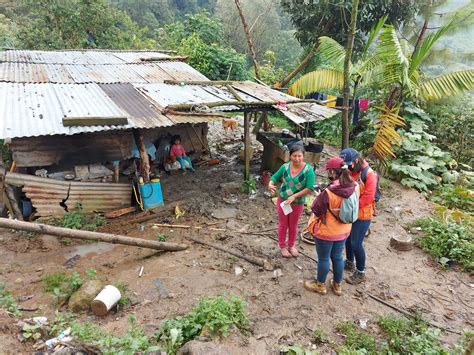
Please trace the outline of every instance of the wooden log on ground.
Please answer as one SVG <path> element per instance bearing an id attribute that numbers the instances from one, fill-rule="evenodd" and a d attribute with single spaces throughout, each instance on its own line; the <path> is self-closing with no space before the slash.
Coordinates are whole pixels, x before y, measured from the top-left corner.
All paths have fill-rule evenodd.
<path id="1" fill-rule="evenodd" d="M 200 244 L 219 250 L 237 257 L 247 261 L 255 265 L 262 267 L 266 270 L 273 270 L 273 266 L 266 260 L 241 254 L 235 251 L 226 249 L 226 248 L 200 240 L 190 236 L 186 237 L 196 243 Z"/>
<path id="2" fill-rule="evenodd" d="M 111 234 L 78 230 L 52 226 L 43 224 L 26 222 L 7 219 L 8 218 L 0 218 L 0 227 L 50 235 L 67 238 L 91 240 L 99 241 L 116 244 L 122 244 L 159 250 L 172 251 L 178 251 L 187 249 L 188 245 L 174 243 L 153 241 L 131 237 Z"/>
<path id="3" fill-rule="evenodd" d="M 136 207 L 132 206 L 133 207 L 128 207 L 120 209 L 105 213 L 104 216 L 108 219 L 110 219 L 117 218 L 122 216 L 136 211 Z"/>

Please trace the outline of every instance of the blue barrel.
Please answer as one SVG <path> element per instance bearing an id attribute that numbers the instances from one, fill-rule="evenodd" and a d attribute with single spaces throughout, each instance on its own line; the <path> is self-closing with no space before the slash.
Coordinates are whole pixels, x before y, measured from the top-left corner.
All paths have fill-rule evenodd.
<path id="1" fill-rule="evenodd" d="M 143 201 L 143 208 L 148 209 L 163 205 L 163 199 L 161 187 L 160 180 L 152 180 L 151 182 L 142 184 L 139 185 L 139 189 L 142 201 Z"/>

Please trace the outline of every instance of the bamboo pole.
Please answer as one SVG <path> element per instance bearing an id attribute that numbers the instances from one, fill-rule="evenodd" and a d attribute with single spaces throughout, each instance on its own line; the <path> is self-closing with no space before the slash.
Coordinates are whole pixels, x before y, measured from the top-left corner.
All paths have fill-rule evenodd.
<path id="1" fill-rule="evenodd" d="M 177 85 L 182 85 L 180 84 L 189 85 L 210 86 L 220 86 L 231 85 L 235 83 L 235 81 L 227 81 L 229 80 L 223 81 L 213 81 L 209 80 L 205 81 L 191 81 L 181 80 L 183 81 L 177 80 L 163 80 L 164 84 Z"/>
<path id="2" fill-rule="evenodd" d="M 71 229 L 47 225 L 45 224 L 33 223 L 7 219 L 8 218 L 0 218 L 0 227 L 5 228 L 20 230 L 37 233 L 41 233 L 61 237 L 100 241 L 115 244 L 122 244 L 159 250 L 172 251 L 178 251 L 187 249 L 188 245 L 174 243 L 153 241 L 131 237 L 111 234 Z"/>
<path id="3" fill-rule="evenodd" d="M 164 109 L 173 110 L 189 110 L 198 105 L 201 106 L 206 106 L 210 108 L 222 106 L 233 106 L 250 107 L 254 106 L 258 107 L 265 106 L 273 106 L 278 104 L 278 102 L 270 101 L 271 102 L 257 101 L 250 101 L 246 102 L 234 101 L 217 101 L 213 102 L 194 104 L 179 104 L 169 105 Z M 319 100 L 309 99 L 303 99 L 301 100 L 291 100 L 284 102 L 288 105 L 290 104 L 313 103 L 319 103 Z"/>

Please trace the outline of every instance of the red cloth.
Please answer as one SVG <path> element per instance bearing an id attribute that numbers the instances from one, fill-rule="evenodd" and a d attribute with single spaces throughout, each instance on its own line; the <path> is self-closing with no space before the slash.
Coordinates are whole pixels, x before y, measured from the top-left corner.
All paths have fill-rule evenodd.
<path id="1" fill-rule="evenodd" d="M 375 172 L 369 168 L 366 178 L 363 191 L 361 191 L 359 202 L 359 209 L 369 205 L 373 204 L 375 197 L 377 181 L 377 177 Z M 360 177 L 361 173 L 360 172 L 351 172 L 351 176 L 355 181 L 360 181 Z M 362 167 L 363 170 L 369 164 L 364 160 Z"/>
<path id="2" fill-rule="evenodd" d="M 363 111 L 367 111 L 368 109 L 369 103 L 369 99 L 359 99 L 359 109 Z"/>
<path id="3" fill-rule="evenodd" d="M 173 144 L 170 149 L 170 156 L 173 157 L 182 157 L 186 156 L 186 154 L 184 148 L 181 144 Z"/>

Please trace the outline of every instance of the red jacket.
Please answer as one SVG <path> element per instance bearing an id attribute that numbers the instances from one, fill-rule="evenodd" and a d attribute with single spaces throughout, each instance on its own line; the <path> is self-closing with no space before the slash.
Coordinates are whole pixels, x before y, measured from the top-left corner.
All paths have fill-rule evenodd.
<path id="1" fill-rule="evenodd" d="M 370 167 L 367 172 L 365 184 L 361 178 L 361 171 L 356 172 L 354 171 L 350 174 L 353 179 L 359 183 L 360 188 L 359 211 L 359 220 L 370 220 L 372 219 L 375 206 L 374 204 L 376 191 L 377 179 L 376 173 Z M 361 170 L 367 167 L 368 164 L 364 159 Z"/>

